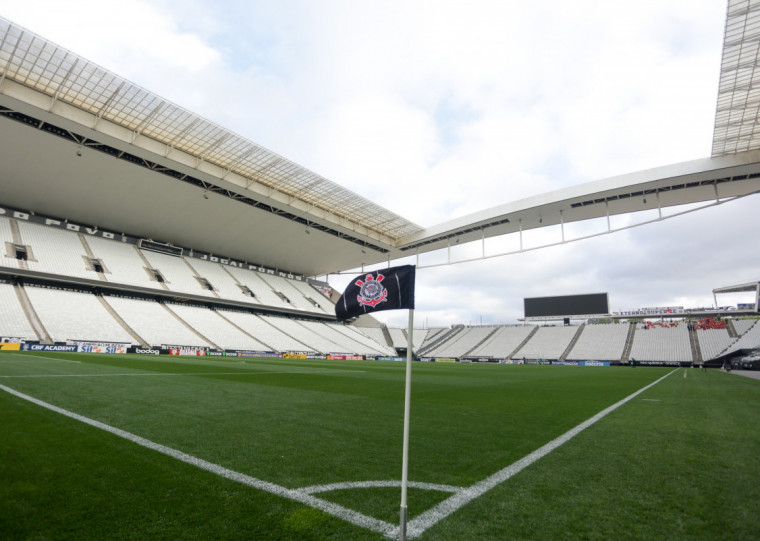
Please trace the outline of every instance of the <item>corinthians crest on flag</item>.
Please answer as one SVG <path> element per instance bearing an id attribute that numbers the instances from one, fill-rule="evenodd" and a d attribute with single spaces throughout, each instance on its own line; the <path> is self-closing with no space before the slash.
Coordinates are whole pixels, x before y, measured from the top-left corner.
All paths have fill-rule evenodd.
<path id="1" fill-rule="evenodd" d="M 364 273 L 351 280 L 345 291 L 338 301 L 335 308 L 337 319 L 343 320 L 358 316 L 363 314 L 386 310 L 403 309 L 414 309 L 414 297 L 415 265 L 407 265 Z"/>

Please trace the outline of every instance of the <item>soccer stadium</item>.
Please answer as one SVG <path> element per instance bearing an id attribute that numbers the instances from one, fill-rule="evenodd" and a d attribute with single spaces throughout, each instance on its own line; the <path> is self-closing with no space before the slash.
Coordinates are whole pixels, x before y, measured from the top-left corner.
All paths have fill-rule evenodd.
<path id="1" fill-rule="evenodd" d="M 609 305 L 614 291 L 560 295 L 547 283 L 542 297 L 524 296 L 522 320 L 511 324 L 423 326 L 409 318 L 409 328 L 385 324 L 371 313 L 389 308 L 390 276 L 400 263 L 415 265 L 423 273 L 425 254 L 449 254 L 434 266 L 469 264 L 553 246 L 523 247 L 523 235 L 551 227 L 560 229 L 564 245 L 750 198 L 760 192 L 759 102 L 760 0 L 728 0 L 711 156 L 551 191 L 423 227 L 4 18 L 0 18 L 0 371 L 0 536 L 4 539 L 637 539 L 753 539 L 760 536 L 760 417 L 760 381 L 750 376 L 760 371 L 760 282 L 714 284 L 712 307 L 665 305 L 621 311 Z M 604 231 L 566 240 L 564 228 L 592 220 L 607 222 Z M 336 307 L 358 286 L 361 311 L 336 318 Z M 486 239 L 515 238 L 517 248 L 486 255 Z M 612 221 L 643 212 L 647 219 L 617 228 Z M 475 246 L 464 260 L 450 260 L 456 245 Z M 721 296 L 743 294 L 746 302 L 725 304 Z"/>

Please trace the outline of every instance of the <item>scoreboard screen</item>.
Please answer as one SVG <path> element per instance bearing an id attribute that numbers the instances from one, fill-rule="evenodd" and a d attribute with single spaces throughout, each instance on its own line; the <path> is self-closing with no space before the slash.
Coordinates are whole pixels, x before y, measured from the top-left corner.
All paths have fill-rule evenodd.
<path id="1" fill-rule="evenodd" d="M 596 293 L 592 294 L 586 294 L 529 298 L 524 298 L 524 313 L 526 318 L 535 317 L 603 315 L 609 313 L 608 293 Z"/>

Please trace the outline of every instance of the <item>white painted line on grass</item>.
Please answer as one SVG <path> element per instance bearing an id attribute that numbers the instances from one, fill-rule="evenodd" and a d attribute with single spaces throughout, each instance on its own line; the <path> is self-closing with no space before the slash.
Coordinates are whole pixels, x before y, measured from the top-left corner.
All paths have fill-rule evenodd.
<path id="1" fill-rule="evenodd" d="M 401 488 L 401 480 L 387 480 L 385 481 L 346 482 L 321 485 L 315 485 L 298 489 L 302 493 L 310 494 L 340 490 L 353 489 L 378 488 Z M 408 487 L 427 490 L 456 493 L 463 490 L 463 487 L 439 484 L 408 481 Z"/>
<path id="2" fill-rule="evenodd" d="M 87 374 L 42 374 L 20 375 L 6 375 L 0 376 L 0 378 L 48 378 L 71 377 L 104 377 L 143 376 L 147 377 L 152 376 L 193 376 L 216 375 L 239 375 L 252 376 L 276 374 L 308 374 L 323 374 L 326 372 L 301 371 L 303 372 L 286 371 L 274 372 L 276 371 L 264 372 L 258 372 L 249 371 L 245 372 L 209 372 L 187 373 L 161 373 L 157 372 L 135 373 L 109 373 Z"/>
<path id="3" fill-rule="evenodd" d="M 426 530 L 447 517 L 468 503 L 510 478 L 571 439 L 582 431 L 594 424 L 618 408 L 663 380 L 679 369 L 675 369 L 661 378 L 637 391 L 576 426 L 557 438 L 509 466 L 457 493 L 409 521 L 407 525 L 407 537 L 411 539 L 422 535 Z M 390 538 L 398 537 L 398 526 L 391 532 L 385 535 Z"/>
<path id="4" fill-rule="evenodd" d="M 40 359 L 48 361 L 56 361 L 72 363 L 81 364 L 81 361 L 62 359 L 53 357 L 49 357 L 36 355 L 16 355 L 22 358 L 7 359 L 2 362 L 24 362 L 25 359 L 32 358 Z"/>
<path id="5" fill-rule="evenodd" d="M 246 475 L 157 443 L 90 418 L 72 412 L 27 395 L 0 384 L 0 389 L 22 399 L 52 411 L 108 432 L 144 447 L 158 452 L 230 480 L 289 499 L 334 515 L 338 518 L 358 526 L 388 535 L 398 527 L 389 523 L 360 513 L 331 502 L 317 498 L 300 490 L 287 488 Z"/>

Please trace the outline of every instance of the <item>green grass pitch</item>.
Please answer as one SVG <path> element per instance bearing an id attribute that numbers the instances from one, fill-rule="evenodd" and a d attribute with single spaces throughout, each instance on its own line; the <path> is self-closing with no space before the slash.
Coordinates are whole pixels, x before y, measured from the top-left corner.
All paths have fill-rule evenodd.
<path id="1" fill-rule="evenodd" d="M 398 522 L 401 467 L 404 365 L 391 362 L 264 359 L 235 360 L 70 354 L 29 354 L 0 353 L 0 385 L 15 391 L 246 476 L 290 490 L 302 489 L 325 501 L 393 525 Z M 760 382 L 714 370 L 679 369 L 512 477 L 426 528 L 418 540 L 500 539 L 760 539 Z M 0 539 L 312 539 L 381 540 L 384 535 L 300 502 L 220 476 L 2 391 L 0 395 Z M 495 474 L 608 407 L 669 373 L 672 369 L 415 363 L 413 368 L 409 480 L 409 515 L 412 520 L 452 495 L 423 483 L 463 489 Z M 321 491 L 315 486 L 339 484 L 336 490 Z"/>

